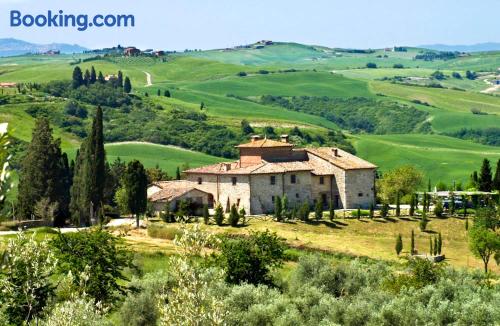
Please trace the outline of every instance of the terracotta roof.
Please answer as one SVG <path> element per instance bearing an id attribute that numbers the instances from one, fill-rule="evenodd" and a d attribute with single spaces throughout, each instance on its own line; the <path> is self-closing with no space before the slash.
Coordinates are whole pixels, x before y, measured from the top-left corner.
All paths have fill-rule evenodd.
<path id="1" fill-rule="evenodd" d="M 356 156 L 349 153 L 340 149 L 328 147 L 321 147 L 319 148 L 307 148 L 306 151 L 310 154 L 316 155 L 317 156 L 344 170 L 365 169 L 373 169 L 377 168 L 377 166 Z M 335 155 L 335 151 L 337 151 L 337 155 Z"/>
<path id="2" fill-rule="evenodd" d="M 293 147 L 293 144 L 288 143 L 279 141 L 277 141 L 265 138 L 266 139 L 261 139 L 252 141 L 248 143 L 238 145 L 238 146 L 235 147 L 242 148 L 257 148 L 278 147 Z"/>
<path id="3" fill-rule="evenodd" d="M 313 169 L 305 162 L 298 161 L 288 162 L 270 162 L 262 161 L 262 163 L 244 167 L 239 167 L 239 162 L 225 163 L 219 163 L 212 165 L 191 169 L 183 172 L 188 173 L 217 174 L 238 175 L 259 174 L 280 173 L 296 171 L 310 171 Z M 230 169 L 226 169 L 229 165 Z"/>
<path id="4" fill-rule="evenodd" d="M 162 190 L 158 191 L 147 198 L 152 202 L 163 201 L 170 201 L 191 191 L 195 190 L 206 193 L 206 192 L 196 188 L 195 186 L 197 183 L 185 180 L 178 180 L 174 181 L 161 181 L 162 186 Z M 156 185 L 159 183 L 155 183 Z"/>

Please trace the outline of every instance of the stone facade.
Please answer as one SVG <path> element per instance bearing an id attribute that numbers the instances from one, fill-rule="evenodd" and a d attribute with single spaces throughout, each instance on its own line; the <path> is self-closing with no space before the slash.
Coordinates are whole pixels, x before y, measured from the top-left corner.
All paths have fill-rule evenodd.
<path id="1" fill-rule="evenodd" d="M 368 208 L 375 200 L 375 176 L 376 166 L 353 155 L 336 148 L 296 149 L 283 138 L 281 142 L 264 139 L 254 138 L 251 143 L 240 145 L 240 159 L 235 162 L 223 163 L 192 169 L 185 171 L 188 182 L 201 191 L 211 194 L 214 203 L 219 203 L 227 212 L 234 203 L 239 208 L 244 208 L 247 213 L 255 215 L 272 213 L 274 209 L 274 200 L 279 197 L 287 196 L 290 207 L 298 206 L 306 202 L 312 204 L 320 199 L 326 208 L 331 200 L 335 208 L 345 208 L 349 209 Z"/>

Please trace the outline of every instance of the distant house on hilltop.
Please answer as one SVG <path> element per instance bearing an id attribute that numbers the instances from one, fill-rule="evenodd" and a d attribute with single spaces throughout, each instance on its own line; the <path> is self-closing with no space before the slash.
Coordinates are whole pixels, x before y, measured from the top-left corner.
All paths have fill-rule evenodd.
<path id="1" fill-rule="evenodd" d="M 181 182 L 167 182 L 150 186 L 148 190 L 148 197 L 155 207 L 161 209 L 166 202 L 171 203 L 182 196 L 198 203 L 207 204 L 210 208 L 219 202 L 227 212 L 233 204 L 251 214 L 264 214 L 273 212 L 276 199 L 287 196 L 290 207 L 296 207 L 306 202 L 310 204 L 321 200 L 326 209 L 331 200 L 335 208 L 368 208 L 375 200 L 375 176 L 376 166 L 340 149 L 327 147 L 297 149 L 289 143 L 287 135 L 283 135 L 279 141 L 253 136 L 251 142 L 237 146 L 240 152 L 240 157 L 238 161 L 213 164 L 184 171 L 188 179 Z"/>
<path id="2" fill-rule="evenodd" d="M 8 82 L 1 82 L 0 84 L 0 88 L 13 88 L 17 86 L 17 84 L 16 83 Z"/>
<path id="3" fill-rule="evenodd" d="M 60 55 L 60 51 L 58 50 L 50 50 L 43 53 L 45 55 Z"/>
<path id="4" fill-rule="evenodd" d="M 139 49 L 138 49 L 134 47 L 128 47 L 126 48 L 125 48 L 123 53 L 124 53 L 125 56 L 136 56 L 142 53 L 141 52 Z"/>

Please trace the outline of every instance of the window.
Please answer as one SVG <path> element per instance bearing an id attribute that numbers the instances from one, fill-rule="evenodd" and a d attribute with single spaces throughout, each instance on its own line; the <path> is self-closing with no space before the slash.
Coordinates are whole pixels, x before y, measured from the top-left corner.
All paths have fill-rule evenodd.
<path id="1" fill-rule="evenodd" d="M 327 201 L 327 195 L 325 194 L 321 194 L 322 201 L 323 205 L 326 205 Z"/>
<path id="2" fill-rule="evenodd" d="M 276 183 L 276 176 L 271 176 L 270 179 L 270 183 L 271 185 L 275 185 Z"/>
<path id="3" fill-rule="evenodd" d="M 197 182 L 200 186 L 202 183 L 202 178 L 200 177 L 198 177 Z"/>
<path id="4" fill-rule="evenodd" d="M 291 183 L 294 184 L 296 183 L 296 175 L 292 174 L 294 175 L 291 175 Z"/>
<path id="5" fill-rule="evenodd" d="M 324 183 L 324 177 L 322 176 L 320 176 L 319 180 L 319 184 L 323 185 Z"/>
<path id="6" fill-rule="evenodd" d="M 235 184 L 236 186 L 237 181 L 237 177 L 232 177 L 231 179 L 233 187 Z"/>
<path id="7" fill-rule="evenodd" d="M 296 198 L 299 198 L 300 197 L 299 193 L 297 193 L 295 194 Z"/>
<path id="8" fill-rule="evenodd" d="M 362 197 L 363 195 L 364 194 L 360 192 L 359 194 L 358 192 L 358 197 Z"/>
<path id="9" fill-rule="evenodd" d="M 273 204 L 275 201 L 275 196 L 273 196 L 271 197 Z"/>

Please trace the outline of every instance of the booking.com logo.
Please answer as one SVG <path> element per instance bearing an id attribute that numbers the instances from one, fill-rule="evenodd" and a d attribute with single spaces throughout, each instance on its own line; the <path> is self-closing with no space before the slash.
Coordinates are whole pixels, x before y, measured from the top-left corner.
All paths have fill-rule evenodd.
<path id="1" fill-rule="evenodd" d="M 135 16 L 130 14 L 126 15 L 123 14 L 115 15 L 110 14 L 106 15 L 98 14 L 91 16 L 84 14 L 75 15 L 71 14 L 66 14 L 61 10 L 54 14 L 51 10 L 47 10 L 47 14 L 40 14 L 36 15 L 28 14 L 23 15 L 19 10 L 10 10 L 10 26 L 13 27 L 66 27 L 75 27 L 79 31 L 85 31 L 89 28 L 94 27 L 135 27 Z"/>

